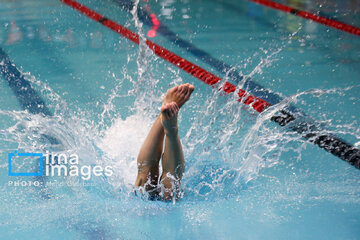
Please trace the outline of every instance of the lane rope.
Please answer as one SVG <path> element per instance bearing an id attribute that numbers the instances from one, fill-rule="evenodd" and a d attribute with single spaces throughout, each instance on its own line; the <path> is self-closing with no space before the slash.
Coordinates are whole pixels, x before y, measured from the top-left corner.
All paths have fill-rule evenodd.
<path id="1" fill-rule="evenodd" d="M 191 62 L 177 55 L 162 47 L 147 39 L 146 44 L 155 54 L 179 68 L 205 83 L 209 85 L 213 85 L 219 82 L 222 79 L 214 74 L 213 74 Z M 71 0 L 60 0 L 63 2 L 87 16 L 92 19 L 102 24 L 135 43 L 139 46 L 139 35 L 133 32 L 127 28 L 107 18 L 87 7 L 75 1 Z M 270 106 L 271 104 L 253 95 L 248 93 L 244 89 L 239 89 L 238 95 L 239 97 L 238 101 L 242 101 L 244 98 L 244 103 L 250 106 L 260 113 Z M 224 92 L 229 93 L 236 91 L 236 86 L 229 82 L 225 82 L 223 88 L 218 90 L 223 90 Z"/>
<path id="2" fill-rule="evenodd" d="M 335 20 L 330 19 L 322 16 L 317 15 L 304 11 L 282 4 L 273 1 L 267 0 L 248 0 L 264 6 L 265 6 L 282 11 L 288 13 L 319 23 L 339 30 L 350 33 L 355 35 L 360 36 L 360 28 L 351 25 Z"/>
<path id="3" fill-rule="evenodd" d="M 227 63 L 215 58 L 205 51 L 200 49 L 193 44 L 182 38 L 176 33 L 171 30 L 165 25 L 161 24 L 157 31 L 175 45 L 183 49 L 202 61 L 215 69 L 222 74 L 226 74 L 231 82 L 235 84 L 242 82 L 243 85 L 243 89 L 247 89 L 247 91 L 273 105 L 277 104 L 283 100 L 279 95 L 265 88 L 265 87 L 254 81 L 249 77 L 244 76 L 231 65 L 227 64 Z M 153 26 L 151 19 L 147 11 L 140 7 L 137 10 L 137 15 L 140 21 L 146 24 L 151 27 Z M 115 4 L 120 5 L 123 9 L 131 14 L 131 11 L 135 5 L 132 0 L 113 0 Z"/>
<path id="4" fill-rule="evenodd" d="M 356 148 L 335 136 L 321 133 L 314 124 L 310 124 L 306 122 L 301 122 L 293 125 L 289 124 L 295 121 L 294 115 L 285 110 L 280 110 L 281 116 L 272 116 L 271 120 L 282 126 L 290 125 L 290 129 L 303 135 L 302 136 L 310 142 L 314 144 L 354 166 L 360 169 L 360 151 Z M 211 86 L 219 82 L 221 78 L 211 73 L 191 62 L 177 55 L 147 39 L 146 44 L 155 54 L 198 79 Z M 74 9 L 114 31 L 135 43 L 139 46 L 139 35 L 133 32 L 127 28 L 107 18 L 85 6 L 73 0 L 59 0 L 61 1 Z M 260 113 L 272 105 L 264 100 L 246 92 L 245 90 L 239 89 L 237 94 L 238 96 L 238 101 L 250 106 Z M 223 87 L 217 90 L 227 93 L 232 93 L 236 91 L 236 86 L 229 82 L 225 82 Z"/>

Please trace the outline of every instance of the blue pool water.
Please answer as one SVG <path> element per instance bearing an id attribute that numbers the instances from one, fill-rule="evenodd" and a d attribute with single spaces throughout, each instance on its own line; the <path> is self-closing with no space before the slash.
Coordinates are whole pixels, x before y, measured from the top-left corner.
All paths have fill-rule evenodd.
<path id="1" fill-rule="evenodd" d="M 148 16 L 153 12 L 160 22 L 160 28 L 151 40 L 211 72 L 251 92 L 251 86 L 244 84 L 244 78 L 263 88 L 259 93 L 276 102 L 273 96 L 282 101 L 260 114 L 251 108 L 238 102 L 236 97 L 219 92 L 151 53 L 144 45 L 139 46 L 79 13 L 57 0 L 3 1 L 0 5 L 0 65 L 9 69 L 12 63 L 22 72 L 20 85 L 12 86 L 7 81 L 14 75 L 2 73 L 0 84 L 0 190 L 0 239 L 360 239 L 360 174 L 359 170 L 304 139 L 298 134 L 269 120 L 280 109 L 291 105 L 321 125 L 321 131 L 332 134 L 359 148 L 360 144 L 360 44 L 359 37 L 246 1 L 214 0 L 209 1 L 167 0 L 134 2 L 138 11 L 131 11 L 131 1 L 113 0 L 97 1 L 84 0 L 80 2 L 111 19 L 146 37 L 152 26 Z M 132 188 L 136 175 L 136 156 L 143 140 L 159 110 L 162 95 L 169 87 L 189 81 L 196 89 L 190 101 L 182 108 L 179 121 L 181 139 L 186 160 L 186 169 L 183 181 L 185 196 L 179 201 L 171 203 L 149 201 L 133 194 Z M 110 176 L 92 176 L 88 181 L 78 177 L 60 176 L 36 177 L 8 175 L 8 154 L 15 151 L 26 152 L 77 153 L 80 165 L 112 166 L 114 173 Z M 360 27 L 359 8 L 355 1 L 289 1 L 278 2 L 313 12 L 321 11 L 322 15 Z M 28 159 L 14 166 L 14 171 L 37 171 L 36 163 Z M 26 91 L 22 87 L 26 82 L 30 86 Z M 28 107 L 27 102 L 37 103 Z M 46 107 L 39 106 L 42 100 Z M 44 114 L 34 114 L 38 110 Z"/>

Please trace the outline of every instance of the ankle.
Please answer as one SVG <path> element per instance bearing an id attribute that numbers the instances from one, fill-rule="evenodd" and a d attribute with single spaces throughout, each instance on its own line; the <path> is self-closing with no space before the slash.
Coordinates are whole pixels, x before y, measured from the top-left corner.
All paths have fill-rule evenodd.
<path id="1" fill-rule="evenodd" d="M 177 136 L 178 134 L 178 126 L 174 126 L 169 128 L 164 129 L 166 135 L 169 136 Z"/>

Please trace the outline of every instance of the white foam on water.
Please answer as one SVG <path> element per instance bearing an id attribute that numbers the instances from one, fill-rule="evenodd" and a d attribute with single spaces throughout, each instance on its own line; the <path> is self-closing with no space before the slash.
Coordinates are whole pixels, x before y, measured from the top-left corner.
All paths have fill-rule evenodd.
<path id="1" fill-rule="evenodd" d="M 124 179 L 123 180 L 125 184 L 134 184 L 137 172 L 137 168 L 136 159 L 141 146 L 146 136 L 150 129 L 152 120 L 141 115 L 132 115 L 124 120 L 119 118 L 114 122 L 110 128 L 105 131 L 105 135 L 99 142 L 99 146 L 104 153 L 111 159 L 114 170 L 114 178 Z"/>

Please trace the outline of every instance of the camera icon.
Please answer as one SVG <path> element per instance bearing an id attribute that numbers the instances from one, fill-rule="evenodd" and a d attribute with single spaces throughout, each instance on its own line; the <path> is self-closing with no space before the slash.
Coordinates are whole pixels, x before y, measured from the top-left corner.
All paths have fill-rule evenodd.
<path id="1" fill-rule="evenodd" d="M 18 153 L 18 151 L 16 149 L 13 153 L 9 153 L 8 156 L 8 175 L 11 176 L 43 176 L 43 153 Z M 12 159 L 16 157 L 24 157 L 22 158 L 31 157 L 38 157 L 40 162 L 39 172 L 13 172 L 12 169 Z"/>

